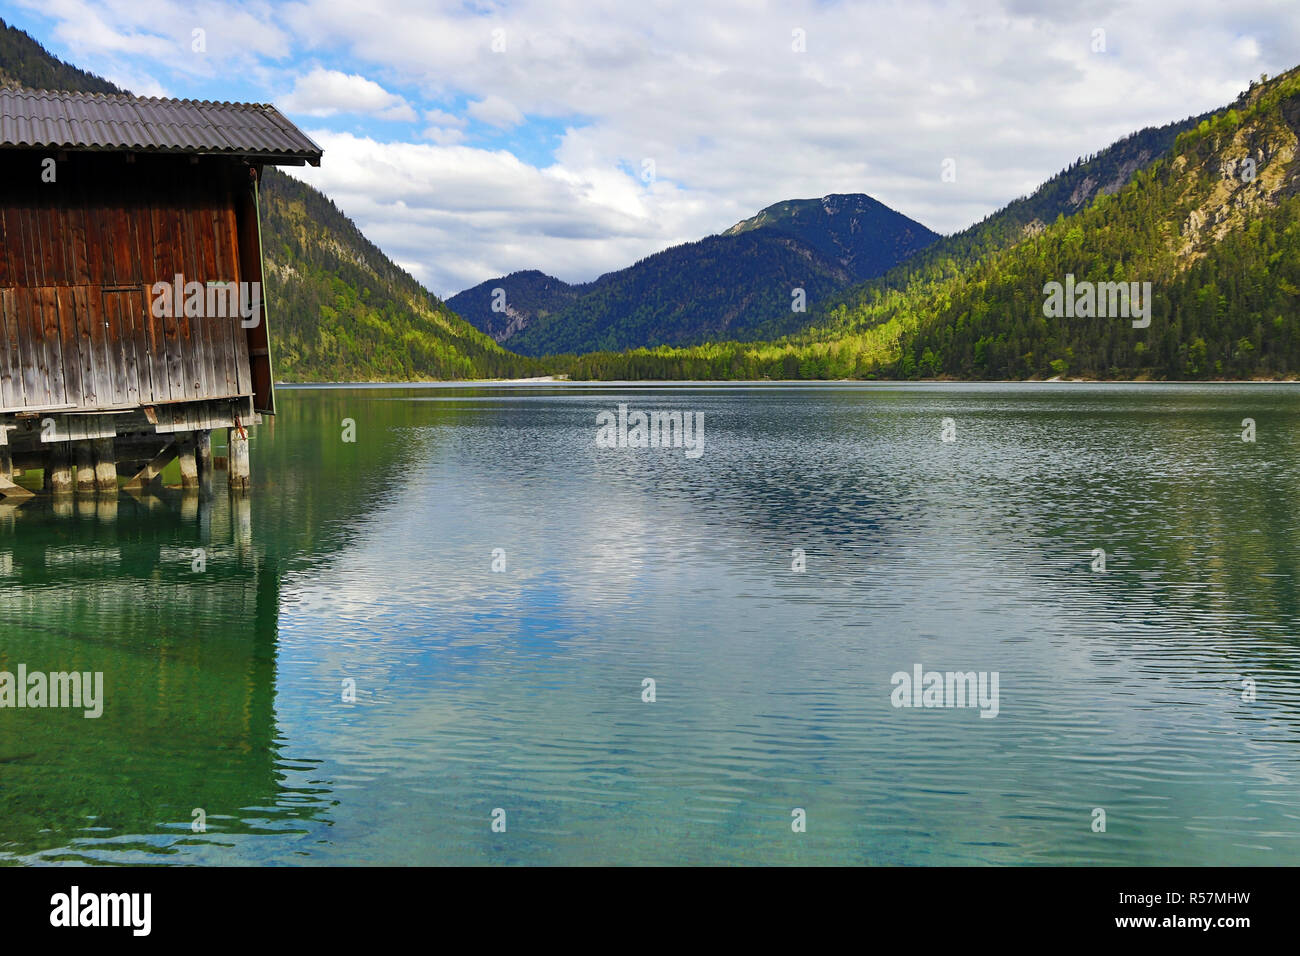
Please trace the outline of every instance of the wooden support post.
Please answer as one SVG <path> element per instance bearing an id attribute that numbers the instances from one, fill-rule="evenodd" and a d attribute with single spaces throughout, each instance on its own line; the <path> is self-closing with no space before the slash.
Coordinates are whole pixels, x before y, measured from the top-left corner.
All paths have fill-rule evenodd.
<path id="1" fill-rule="evenodd" d="M 57 442 L 51 444 L 46 466 L 46 486 L 53 495 L 60 496 L 71 494 L 73 489 L 72 451 L 69 442 Z"/>
<path id="2" fill-rule="evenodd" d="M 196 438 L 194 432 L 187 432 L 179 435 L 177 441 L 179 463 L 182 489 L 197 489 L 199 485 Z"/>
<path id="3" fill-rule="evenodd" d="M 247 490 L 250 484 L 250 468 L 247 432 L 241 425 L 228 429 L 229 461 L 229 487 L 231 492 L 241 492 Z"/>
<path id="4" fill-rule="evenodd" d="M 168 443 L 160 452 L 133 477 L 123 487 L 128 490 L 142 489 L 158 480 L 164 468 L 176 457 L 177 451 L 175 441 Z"/>
<path id="5" fill-rule="evenodd" d="M 211 447 L 211 430 L 201 430 L 196 433 L 196 459 L 198 470 L 200 489 L 205 496 L 211 496 L 214 471 Z"/>
<path id="6" fill-rule="evenodd" d="M 115 443 L 114 438 L 102 438 L 94 441 L 95 482 L 97 492 L 116 494 L 118 490 L 117 469 Z"/>
<path id="7" fill-rule="evenodd" d="M 94 493 L 95 487 L 94 450 L 91 440 L 73 442 L 76 467 L 76 489 L 78 493 Z"/>

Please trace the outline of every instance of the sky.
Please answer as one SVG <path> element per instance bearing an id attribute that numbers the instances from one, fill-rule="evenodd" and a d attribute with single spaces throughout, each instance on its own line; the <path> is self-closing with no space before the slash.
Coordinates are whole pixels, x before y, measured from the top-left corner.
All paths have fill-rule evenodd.
<path id="1" fill-rule="evenodd" d="M 861 191 L 941 233 L 958 231 L 1033 189 L 1066 166 L 1136 130 L 1224 106 L 1256 79 L 1300 65 L 1300 3 L 1295 0 L 884 0 L 877 2 L 694 0 L 526 0 L 516 3 L 427 0 L 97 0 L 0 0 L 0 17 L 27 31 L 59 57 L 142 95 L 274 103 L 325 150 L 321 167 L 286 170 L 320 188 L 390 257 L 441 297 L 512 271 L 535 268 L 572 282 L 585 281 L 672 245 L 715 233 L 780 200 Z"/>

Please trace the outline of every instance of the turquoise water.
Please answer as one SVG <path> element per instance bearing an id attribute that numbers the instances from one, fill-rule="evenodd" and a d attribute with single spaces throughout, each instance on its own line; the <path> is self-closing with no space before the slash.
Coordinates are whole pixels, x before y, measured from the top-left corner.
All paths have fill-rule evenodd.
<path id="1" fill-rule="evenodd" d="M 1027 385 L 539 386 L 281 389 L 279 417 L 253 434 L 253 493 L 242 503 L 181 497 L 0 506 L 0 668 L 103 672 L 104 715 L 95 721 L 69 710 L 0 709 L 0 860 L 15 862 L 522 864 L 1288 864 L 1300 859 L 1300 586 L 1300 395 L 1293 386 Z M 597 447 L 596 414 L 619 407 L 703 413 L 703 451 Z M 893 707 L 893 673 L 923 669 L 998 674 L 999 709 Z M 1241 441 L 1244 418 L 1256 421 L 1256 442 Z M 205 812 L 207 832 L 191 831 L 194 809 Z M 794 809 L 805 811 L 806 832 L 792 831 Z"/>

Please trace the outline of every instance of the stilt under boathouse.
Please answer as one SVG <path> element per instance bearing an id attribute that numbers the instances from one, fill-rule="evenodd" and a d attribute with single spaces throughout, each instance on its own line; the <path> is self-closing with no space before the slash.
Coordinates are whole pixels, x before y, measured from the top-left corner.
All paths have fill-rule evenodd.
<path id="1" fill-rule="evenodd" d="M 228 430 L 229 488 L 238 493 L 249 486 L 247 430 L 275 411 L 270 337 L 263 293 L 258 187 L 264 165 L 319 165 L 322 150 L 272 106 L 4 88 L 0 93 L 0 498 L 30 498 L 28 472 L 43 470 L 43 491 L 56 495 L 142 489 L 161 481 L 162 470 L 177 458 L 183 488 L 211 488 L 211 432 Z"/>

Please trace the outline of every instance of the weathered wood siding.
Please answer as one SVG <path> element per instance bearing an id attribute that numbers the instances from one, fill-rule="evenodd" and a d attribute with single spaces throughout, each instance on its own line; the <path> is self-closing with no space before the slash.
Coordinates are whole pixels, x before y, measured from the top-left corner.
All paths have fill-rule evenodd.
<path id="1" fill-rule="evenodd" d="M 203 284 L 261 280 L 257 223 L 248 167 L 226 158 L 141 156 L 129 163 L 122 154 L 71 153 L 56 159 L 54 183 L 41 181 L 42 163 L 48 154 L 7 151 L 0 158 L 0 411 L 105 410 L 256 395 L 256 407 L 271 410 L 269 353 L 258 356 L 258 382 L 250 358 L 250 337 L 259 353 L 268 346 L 261 314 L 257 330 L 244 330 L 239 317 L 154 317 L 151 307 L 155 282 L 171 283 L 176 275 Z"/>

